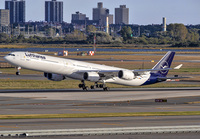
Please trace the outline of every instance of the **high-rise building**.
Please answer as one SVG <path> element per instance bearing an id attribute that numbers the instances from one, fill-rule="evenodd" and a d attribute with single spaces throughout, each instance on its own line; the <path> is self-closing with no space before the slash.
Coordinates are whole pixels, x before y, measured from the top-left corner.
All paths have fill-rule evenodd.
<path id="1" fill-rule="evenodd" d="M 16 23 L 24 23 L 25 21 L 25 0 L 18 0 L 20 1 L 16 0 L 6 0 L 5 3 L 5 9 L 11 10 L 10 11 L 10 22 L 11 24 Z"/>
<path id="2" fill-rule="evenodd" d="M 10 23 L 10 19 L 9 10 L 1 9 L 0 10 L 0 32 L 3 32 L 4 28 L 8 28 L 8 27 Z"/>
<path id="3" fill-rule="evenodd" d="M 105 26 L 106 24 L 106 19 L 108 16 L 109 20 L 109 24 L 113 24 L 113 15 L 109 14 L 109 9 L 103 8 L 103 3 L 101 2 L 99 2 L 97 6 L 97 8 L 93 8 L 93 20 L 98 20 L 100 25 L 101 25 Z"/>
<path id="4" fill-rule="evenodd" d="M 45 1 L 45 21 L 49 22 L 58 23 L 62 23 L 63 21 L 63 2 L 61 1 L 51 0 L 53 1 Z"/>
<path id="5" fill-rule="evenodd" d="M 9 15 L 9 10 L 1 9 L 0 10 L 0 26 L 9 26 L 10 22 L 10 15 L 9 17 L 10 13 Z"/>
<path id="6" fill-rule="evenodd" d="M 119 8 L 115 8 L 115 24 L 129 24 L 129 8 L 126 8 L 126 5 L 120 5 L 120 7 Z"/>

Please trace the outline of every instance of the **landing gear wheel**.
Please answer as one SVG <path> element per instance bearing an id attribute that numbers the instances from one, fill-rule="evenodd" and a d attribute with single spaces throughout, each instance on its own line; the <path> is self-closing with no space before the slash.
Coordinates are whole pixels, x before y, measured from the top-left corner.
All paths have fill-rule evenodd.
<path id="1" fill-rule="evenodd" d="M 79 88 L 83 88 L 84 84 L 79 84 Z"/>
<path id="2" fill-rule="evenodd" d="M 80 81 L 83 83 L 79 84 L 79 88 L 81 88 L 85 91 L 88 91 L 89 89 L 89 87 L 85 85 L 85 84 L 84 80 Z"/>
<path id="3" fill-rule="evenodd" d="M 104 87 L 103 90 L 105 91 L 109 91 L 111 89 L 108 87 Z"/>
<path id="4" fill-rule="evenodd" d="M 88 91 L 89 89 L 89 87 L 87 86 L 85 87 L 83 87 L 83 89 L 84 91 Z"/>
<path id="5" fill-rule="evenodd" d="M 20 72 L 16 72 L 16 75 L 20 75 Z"/>
<path id="6" fill-rule="evenodd" d="M 91 85 L 90 89 L 91 88 L 92 89 L 96 89 L 96 85 Z"/>

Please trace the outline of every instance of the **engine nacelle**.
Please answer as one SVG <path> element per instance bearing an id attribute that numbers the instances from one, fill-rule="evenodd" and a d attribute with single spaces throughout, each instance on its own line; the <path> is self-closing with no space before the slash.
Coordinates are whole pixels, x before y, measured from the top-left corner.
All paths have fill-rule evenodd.
<path id="1" fill-rule="evenodd" d="M 48 73 L 44 73 L 44 76 L 50 80 L 55 81 L 60 81 L 65 79 L 65 76 L 58 74 Z"/>
<path id="2" fill-rule="evenodd" d="M 135 78 L 135 76 L 133 72 L 129 70 L 120 70 L 118 73 L 118 77 L 125 80 L 131 80 Z"/>
<path id="3" fill-rule="evenodd" d="M 85 72 L 83 75 L 83 79 L 86 80 L 95 82 L 99 81 L 100 77 L 98 73 L 96 72 Z"/>

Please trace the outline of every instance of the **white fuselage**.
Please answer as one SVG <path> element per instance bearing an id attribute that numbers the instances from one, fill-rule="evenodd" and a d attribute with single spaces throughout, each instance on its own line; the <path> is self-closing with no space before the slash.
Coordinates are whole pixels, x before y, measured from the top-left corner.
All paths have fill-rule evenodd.
<path id="1" fill-rule="evenodd" d="M 118 68 L 114 67 L 97 64 L 85 62 L 74 60 L 44 55 L 34 53 L 24 52 L 13 52 L 14 56 L 5 56 L 6 61 L 16 66 L 32 70 L 40 71 L 42 72 L 58 74 L 63 75 L 70 78 L 81 80 L 83 80 L 83 75 L 81 75 L 79 71 L 84 71 L 91 72 L 89 71 L 100 70 L 98 71 L 105 70 L 107 71 L 112 70 L 128 70 L 126 69 Z M 133 86 L 139 86 L 143 84 L 150 78 L 150 74 L 142 74 L 144 75 L 135 76 L 135 78 L 131 80 L 127 80 L 121 79 L 117 77 L 116 76 L 105 80 L 103 81 L 105 82 Z"/>

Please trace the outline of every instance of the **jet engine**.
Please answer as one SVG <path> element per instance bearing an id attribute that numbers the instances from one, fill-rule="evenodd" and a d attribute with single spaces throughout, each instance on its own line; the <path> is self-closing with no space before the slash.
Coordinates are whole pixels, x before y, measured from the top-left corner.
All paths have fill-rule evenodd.
<path id="1" fill-rule="evenodd" d="M 125 80 L 130 80 L 134 79 L 135 76 L 133 72 L 129 70 L 120 70 L 118 73 L 118 77 Z"/>
<path id="2" fill-rule="evenodd" d="M 65 79 L 65 76 L 58 74 L 48 73 L 44 73 L 44 77 L 48 78 L 49 80 L 56 81 L 60 81 Z"/>
<path id="3" fill-rule="evenodd" d="M 85 72 L 83 75 L 83 79 L 86 80 L 95 82 L 99 81 L 100 77 L 98 73 L 96 72 Z"/>

